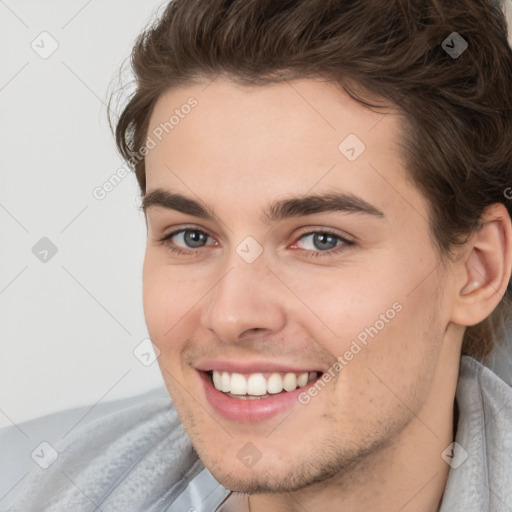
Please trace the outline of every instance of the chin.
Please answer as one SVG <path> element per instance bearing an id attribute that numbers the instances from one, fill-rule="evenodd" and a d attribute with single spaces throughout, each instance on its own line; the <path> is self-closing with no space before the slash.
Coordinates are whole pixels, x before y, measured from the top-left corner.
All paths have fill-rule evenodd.
<path id="1" fill-rule="evenodd" d="M 275 493 L 293 491 L 307 486 L 308 484 L 297 479 L 297 475 L 292 475 L 289 470 L 287 476 L 282 476 L 275 473 L 272 474 L 264 469 L 249 468 L 244 473 L 216 465 L 209 465 L 208 469 L 217 481 L 230 490 L 246 494 Z"/>
<path id="2" fill-rule="evenodd" d="M 339 450 L 335 457 L 321 456 L 317 452 L 317 456 L 309 455 L 309 461 L 304 453 L 300 454 L 297 462 L 283 461 L 281 465 L 276 465 L 275 460 L 261 458 L 253 467 L 241 468 L 239 464 L 230 463 L 225 454 L 213 455 L 205 455 L 198 452 L 203 463 L 218 482 L 230 490 L 246 494 L 281 493 L 291 492 L 310 487 L 326 485 L 335 478 L 341 478 L 352 470 L 354 465 L 361 462 L 361 457 L 342 453 Z"/>

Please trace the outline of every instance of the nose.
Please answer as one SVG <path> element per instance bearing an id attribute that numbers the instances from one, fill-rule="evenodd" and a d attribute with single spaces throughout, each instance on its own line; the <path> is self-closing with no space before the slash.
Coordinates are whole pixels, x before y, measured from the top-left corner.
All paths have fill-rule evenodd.
<path id="1" fill-rule="evenodd" d="M 201 313 L 201 322 L 203 326 L 212 331 L 221 341 L 233 343 L 254 336 L 266 336 L 280 331 L 286 325 L 286 315 L 284 306 L 286 298 L 283 286 L 268 267 L 262 257 L 250 264 L 243 260 L 235 253 L 221 279 L 204 299 L 205 303 Z"/>

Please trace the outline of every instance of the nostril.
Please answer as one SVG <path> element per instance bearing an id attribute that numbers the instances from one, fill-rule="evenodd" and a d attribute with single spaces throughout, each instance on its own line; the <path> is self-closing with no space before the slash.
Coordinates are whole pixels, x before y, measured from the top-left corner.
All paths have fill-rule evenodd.
<path id="1" fill-rule="evenodd" d="M 240 337 L 241 338 L 253 335 L 254 334 L 259 334 L 260 332 L 266 330 L 263 328 L 251 328 L 249 329 L 248 329 L 241 334 Z"/>

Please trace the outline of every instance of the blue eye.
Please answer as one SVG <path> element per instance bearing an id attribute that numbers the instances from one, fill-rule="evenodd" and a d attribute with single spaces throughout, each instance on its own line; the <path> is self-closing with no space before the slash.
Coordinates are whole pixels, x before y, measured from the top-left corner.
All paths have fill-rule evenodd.
<path id="1" fill-rule="evenodd" d="M 197 249 L 205 246 L 206 240 L 210 237 L 204 232 L 196 229 L 192 229 L 183 229 L 173 232 L 166 236 L 160 241 L 165 243 L 165 244 L 170 251 L 182 254 L 189 254 L 198 251 L 188 251 L 187 247 L 191 249 Z M 170 242 L 174 237 L 181 239 L 182 243 L 186 244 L 184 249 L 176 246 Z"/>
<path id="2" fill-rule="evenodd" d="M 306 253 L 307 256 L 328 256 L 334 254 L 347 247 L 354 244 L 354 242 L 352 242 L 335 233 L 332 233 L 328 231 L 312 231 L 301 236 L 294 245 Z"/>
<path id="3" fill-rule="evenodd" d="M 299 240 L 306 240 L 307 238 L 311 238 L 311 246 L 313 246 L 313 250 L 317 250 L 323 252 L 326 250 L 334 249 L 337 246 L 338 242 L 343 241 L 339 236 L 330 233 L 324 232 L 313 232 L 304 235 L 299 238 Z"/>
<path id="4" fill-rule="evenodd" d="M 205 243 L 208 237 L 206 233 L 196 230 L 191 230 L 187 229 L 189 230 L 184 230 L 180 232 L 176 233 L 176 235 L 181 236 L 182 240 L 191 248 L 197 248 L 202 247 Z"/>

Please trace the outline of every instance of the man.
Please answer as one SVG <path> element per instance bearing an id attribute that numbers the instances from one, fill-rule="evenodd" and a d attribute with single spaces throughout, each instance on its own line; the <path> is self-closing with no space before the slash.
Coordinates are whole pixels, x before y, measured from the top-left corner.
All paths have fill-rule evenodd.
<path id="1" fill-rule="evenodd" d="M 143 273 L 145 318 L 172 405 L 162 398 L 114 413 L 79 430 L 58 447 L 59 458 L 52 467 L 33 476 L 21 501 L 11 510 L 309 511 L 503 511 L 512 509 L 511 388 L 482 364 L 492 355 L 509 320 L 512 260 L 511 185 L 512 169 L 512 55 L 500 6 L 488 0 L 352 1 L 173 0 L 157 22 L 140 36 L 131 55 L 138 87 L 117 121 L 116 140 L 121 153 L 134 166 L 149 231 Z"/>

